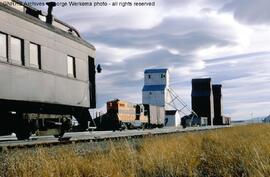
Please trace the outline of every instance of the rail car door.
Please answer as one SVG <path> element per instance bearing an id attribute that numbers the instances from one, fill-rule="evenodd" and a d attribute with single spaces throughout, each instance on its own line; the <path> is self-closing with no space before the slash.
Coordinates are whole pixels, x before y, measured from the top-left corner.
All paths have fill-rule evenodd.
<path id="1" fill-rule="evenodd" d="M 90 108 L 96 108 L 96 89 L 95 76 L 96 72 L 95 67 L 95 63 L 94 58 L 93 58 L 89 56 L 88 58 L 89 72 L 89 88 L 90 104 Z"/>

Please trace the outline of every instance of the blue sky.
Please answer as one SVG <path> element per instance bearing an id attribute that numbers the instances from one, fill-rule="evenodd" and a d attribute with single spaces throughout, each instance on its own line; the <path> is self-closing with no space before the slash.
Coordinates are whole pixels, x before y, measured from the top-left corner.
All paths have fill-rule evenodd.
<path id="1" fill-rule="evenodd" d="M 97 75 L 98 106 L 102 107 L 108 99 L 118 98 L 139 103 L 141 102 L 141 91 L 143 84 L 143 72 L 145 68 L 169 68 L 171 79 L 171 87 L 190 105 L 191 79 L 201 77 L 211 77 L 213 82 L 223 84 L 224 114 L 231 117 L 235 120 L 266 115 L 270 114 L 270 23 L 270 0 L 180 0 L 155 0 L 157 6 L 153 7 L 101 7 L 97 8 L 89 7 L 56 7 L 53 12 L 58 18 L 76 27 L 88 41 L 97 47 L 96 61 L 103 66 L 103 73 Z"/>

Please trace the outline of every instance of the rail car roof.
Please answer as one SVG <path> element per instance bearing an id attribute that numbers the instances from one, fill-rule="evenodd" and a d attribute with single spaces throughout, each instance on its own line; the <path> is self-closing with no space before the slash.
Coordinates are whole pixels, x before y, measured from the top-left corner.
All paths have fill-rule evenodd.
<path id="1" fill-rule="evenodd" d="M 46 18 L 46 14 L 40 10 L 37 9 L 33 7 L 27 5 L 20 1 L 16 0 L 11 0 L 11 2 L 18 4 L 19 7 L 26 8 L 22 10 L 6 5 L 0 1 L 0 10 L 8 13 L 23 19 L 27 21 L 47 29 L 51 31 L 61 35 L 72 40 L 92 49 L 95 50 L 95 48 L 93 45 L 81 38 L 80 34 L 75 28 L 56 18 L 54 18 L 54 22 L 58 25 L 67 28 L 67 30 L 61 29 L 61 28 L 51 24 L 47 23 L 40 18 L 35 16 L 28 13 L 26 13 L 27 9 L 39 15 L 44 18 Z"/>

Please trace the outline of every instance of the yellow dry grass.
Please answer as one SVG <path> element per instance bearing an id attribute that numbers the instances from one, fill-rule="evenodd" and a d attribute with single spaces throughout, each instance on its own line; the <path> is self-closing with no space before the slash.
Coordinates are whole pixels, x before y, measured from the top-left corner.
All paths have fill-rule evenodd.
<path id="1" fill-rule="evenodd" d="M 248 125 L 205 132 L 201 132 L 144 138 L 139 146 L 135 146 L 127 140 L 121 142 L 121 146 L 115 142 L 111 142 L 107 151 L 87 152 L 87 148 L 81 151 L 79 145 L 71 147 L 51 148 L 38 148 L 30 150 L 21 150 L 6 152 L 3 160 L 1 176 L 14 177 L 75 177 L 79 176 L 86 177 L 126 177 L 130 176 L 147 177 L 189 177 L 187 176 L 202 177 L 206 176 L 215 177 L 243 177 L 247 176 L 258 177 L 270 177 L 270 125 Z"/>

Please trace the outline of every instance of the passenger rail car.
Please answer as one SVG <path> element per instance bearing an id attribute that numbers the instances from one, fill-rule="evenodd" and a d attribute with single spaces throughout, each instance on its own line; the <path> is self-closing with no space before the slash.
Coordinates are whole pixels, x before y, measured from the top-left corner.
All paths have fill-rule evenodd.
<path id="1" fill-rule="evenodd" d="M 90 115 L 88 109 L 96 107 L 95 84 L 95 47 L 82 39 L 78 31 L 69 25 L 53 17 L 52 12 L 55 3 L 46 3 L 49 6 L 47 14 L 26 5 L 16 0 L 8 0 L 13 3 L 10 6 L 6 4 L 0 3 L 0 19 L 1 23 L 0 28 L 0 119 L 1 117 L 0 132 L 1 135 L 8 134 L 15 132 L 19 139 L 27 139 L 31 133 L 38 129 L 44 131 L 50 128 L 60 131 L 60 136 L 69 127 L 71 116 L 74 116 L 78 121 L 82 131 L 87 128 Z"/>
<path id="2" fill-rule="evenodd" d="M 98 117 L 94 120 L 98 130 L 118 130 L 127 129 L 142 128 L 146 128 L 163 127 L 164 123 L 165 115 L 164 107 L 155 106 L 147 104 L 135 104 L 117 99 L 112 101 L 107 102 L 107 113 Z"/>

